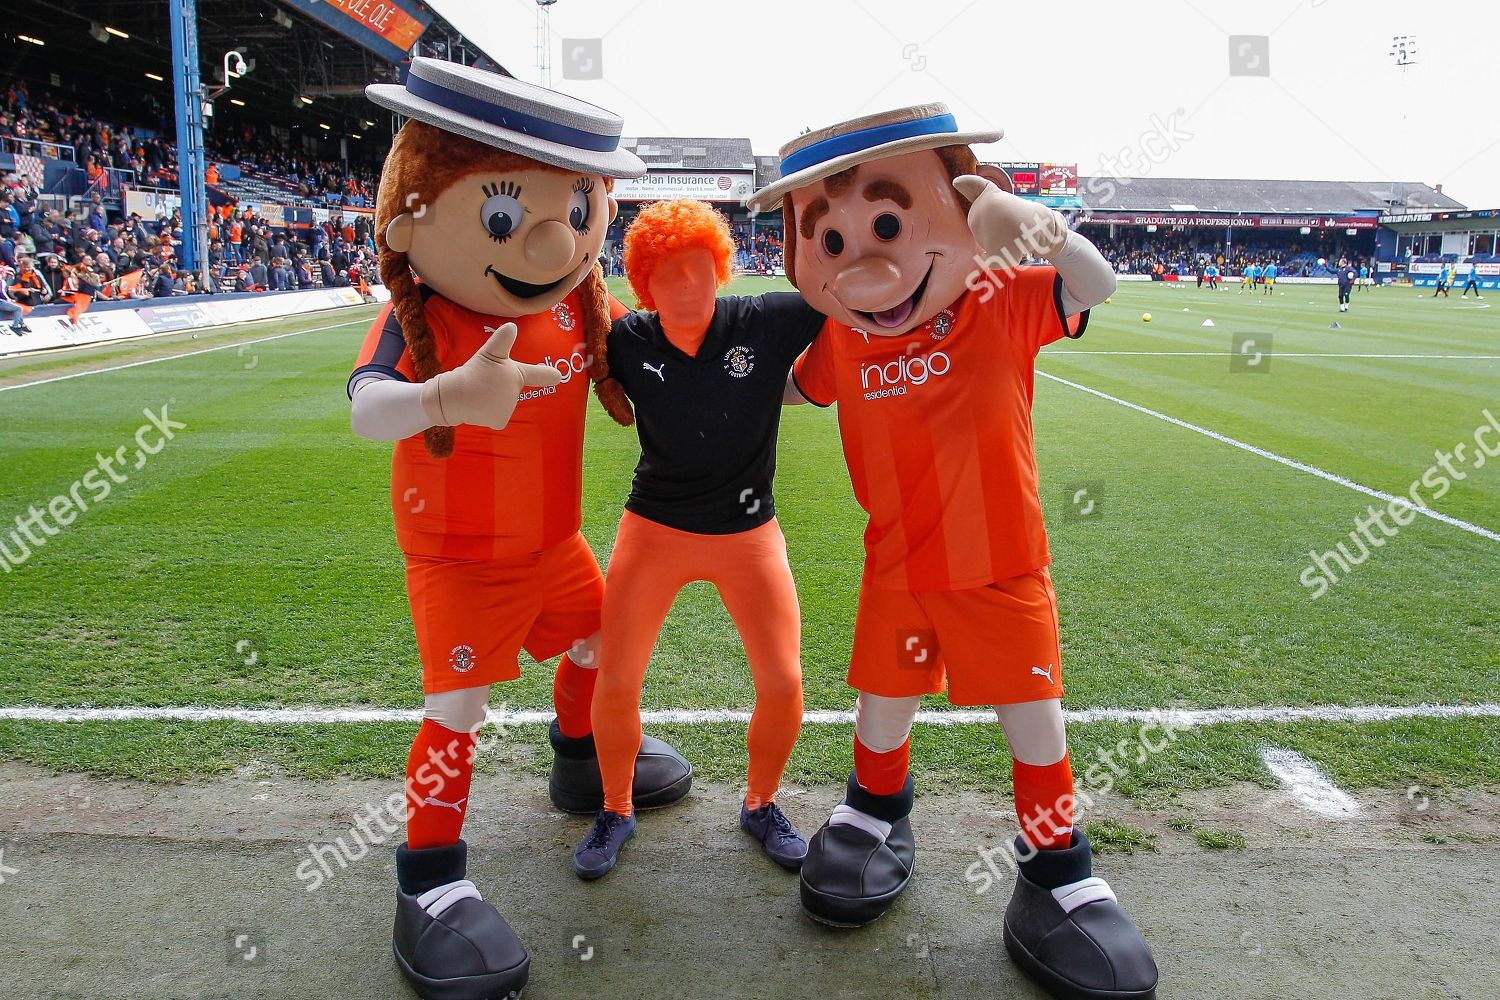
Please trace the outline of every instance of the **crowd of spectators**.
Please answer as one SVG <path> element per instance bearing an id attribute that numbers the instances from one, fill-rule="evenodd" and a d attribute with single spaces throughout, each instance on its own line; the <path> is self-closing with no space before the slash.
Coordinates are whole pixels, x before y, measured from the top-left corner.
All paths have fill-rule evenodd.
<path id="1" fill-rule="evenodd" d="M 1234 244 L 1227 250 L 1222 244 L 1205 237 L 1182 234 L 1150 234 L 1144 237 L 1120 236 L 1112 240 L 1101 233 L 1088 235 L 1119 274 L 1166 275 L 1192 276 L 1213 263 L 1223 276 L 1240 276 L 1248 267 L 1275 264 L 1284 276 L 1318 276 L 1332 272 L 1317 264 L 1318 258 L 1333 261 L 1343 258 L 1360 261 L 1366 256 L 1338 241 L 1321 241 L 1313 245 L 1290 243 L 1282 245 L 1262 244 Z"/>
<path id="2" fill-rule="evenodd" d="M 71 149 L 74 161 L 87 172 L 90 193 L 102 191 L 109 170 L 124 171 L 131 182 L 144 187 L 175 185 L 177 174 L 176 148 L 164 119 L 161 130 L 117 122 L 83 109 L 77 102 L 51 94 L 33 95 L 27 83 L 17 80 L 7 86 L 0 116 L 0 149 L 10 152 L 39 152 L 33 143 L 41 142 Z M 283 181 L 300 197 L 354 208 L 373 206 L 380 164 L 378 158 L 341 162 L 318 160 L 296 149 L 291 137 L 284 138 L 267 129 L 254 129 L 248 124 L 220 135 L 209 134 L 206 141 L 209 160 L 251 168 Z"/>
<path id="3" fill-rule="evenodd" d="M 0 114 L 0 151 L 70 158 L 86 171 L 89 183 L 73 210 L 59 211 L 57 198 L 44 198 L 33 179 L 14 172 L 0 177 L 0 320 L 18 335 L 26 332 L 24 313 L 37 306 L 108 299 L 161 297 L 203 292 L 359 287 L 378 282 L 372 227 L 366 214 L 332 212 L 328 221 L 305 229 L 272 224 L 231 200 L 209 211 L 209 288 L 200 287 L 200 275 L 180 266 L 183 222 L 179 211 L 153 219 L 107 212 L 109 171 L 121 171 L 134 184 L 147 187 L 176 184 L 175 147 L 152 130 L 106 119 L 54 95 L 37 96 L 19 80 L 5 89 Z M 343 165 L 313 160 L 269 136 L 246 130 L 222 143 L 210 156 L 266 172 L 284 181 L 305 198 L 354 206 L 372 203 L 377 165 L 365 163 L 343 171 Z"/>
<path id="4" fill-rule="evenodd" d="M 770 275 L 785 265 L 780 230 L 765 226 L 757 227 L 752 237 L 749 225 L 733 223 L 730 227 L 734 248 L 734 268 L 737 272 Z M 615 220 L 606 234 L 606 250 L 601 259 L 606 273 L 616 276 L 624 276 L 623 237 L 628 221 Z"/>
<path id="5" fill-rule="evenodd" d="M 304 199 L 335 200 L 340 206 L 373 207 L 376 187 L 381 165 L 379 160 L 340 162 L 317 160 L 297 150 L 267 130 L 257 130 L 246 124 L 235 134 L 219 138 L 210 143 L 212 153 L 219 161 L 238 164 L 284 180 L 295 186 L 298 195 Z"/>
<path id="6" fill-rule="evenodd" d="M 783 247 L 779 230 L 768 227 L 757 227 L 752 237 L 749 226 L 735 225 L 730 228 L 735 245 L 736 267 L 741 271 L 765 275 L 771 274 L 784 265 Z"/>
<path id="7" fill-rule="evenodd" d="M 214 213 L 209 226 L 209 268 L 222 287 L 238 291 L 305 290 L 316 287 L 358 287 L 379 282 L 377 255 L 369 216 L 363 214 L 347 217 L 332 214 L 328 222 L 303 229 L 269 224 L 252 209 L 226 205 Z"/>
<path id="8" fill-rule="evenodd" d="M 23 312 L 37 306 L 103 299 L 155 298 L 204 292 L 285 290 L 321 287 L 362 287 L 379 282 L 372 228 L 365 216 L 347 220 L 339 215 L 309 229 L 273 227 L 250 211 L 228 206 L 212 220 L 209 265 L 212 287 L 202 288 L 199 275 L 179 265 L 184 223 L 179 212 L 158 220 L 145 220 L 135 213 L 107 223 L 98 201 L 87 202 L 66 214 L 40 204 L 35 186 L 13 172 L 0 179 L 0 322 L 9 322 L 11 333 L 26 333 Z"/>
<path id="9" fill-rule="evenodd" d="M 175 179 L 175 148 L 150 130 L 107 120 L 85 110 L 75 102 L 52 96 L 33 97 L 24 81 L 14 81 L 6 88 L 4 108 L 0 113 L 0 147 L 9 152 L 42 152 L 34 143 L 46 143 L 72 150 L 72 159 L 87 173 L 91 194 L 102 190 L 106 169 L 133 172 L 135 183 L 152 187 Z"/>
<path id="10" fill-rule="evenodd" d="M 164 266 L 170 264 L 181 235 L 180 221 L 151 228 L 136 215 L 109 223 L 97 198 L 87 201 L 65 213 L 43 205 L 36 185 L 17 173 L 0 176 L 0 301 L 12 304 L 0 312 L 12 320 L 12 332 L 25 333 L 24 320 L 11 314 L 19 307 L 29 308 L 60 302 L 73 303 L 79 295 L 89 300 L 104 297 L 144 297 L 150 295 Z M 183 292 L 197 291 L 192 274 L 172 275 Z"/>

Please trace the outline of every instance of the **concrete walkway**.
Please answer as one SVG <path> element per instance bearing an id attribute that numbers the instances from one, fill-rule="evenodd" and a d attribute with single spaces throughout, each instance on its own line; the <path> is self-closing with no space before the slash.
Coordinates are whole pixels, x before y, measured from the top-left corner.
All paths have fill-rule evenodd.
<path id="1" fill-rule="evenodd" d="M 296 873 L 312 871 L 308 845 L 340 838 L 356 854 L 350 815 L 363 804 L 380 807 L 394 783 L 266 780 L 249 775 L 181 787 L 105 782 L 0 764 L 5 790 L 0 835 L 0 994 L 7 998 L 410 998 L 389 954 L 393 845 L 376 846 L 344 868 L 323 855 L 332 876 L 312 892 Z M 918 798 L 918 875 L 904 900 L 880 922 L 858 932 L 835 932 L 813 924 L 799 910 L 795 879 L 772 866 L 735 827 L 735 791 L 701 786 L 680 808 L 645 816 L 617 871 L 593 886 L 578 882 L 566 865 L 587 821 L 551 812 L 542 781 L 481 776 L 468 823 L 472 877 L 515 925 L 535 955 L 527 998 L 633 997 L 750 998 L 1040 997 L 1010 965 L 999 943 L 999 919 L 1009 891 L 1008 879 L 979 896 L 964 872 L 1013 825 L 1008 802 L 964 794 Z M 1240 787 L 1149 814 L 1112 801 L 1101 812 L 1158 834 L 1159 852 L 1101 855 L 1097 866 L 1141 924 L 1162 968 L 1162 998 L 1462 998 L 1488 1000 L 1500 996 L 1500 848 L 1493 834 L 1493 796 L 1407 815 L 1398 792 L 1367 801 L 1363 818 L 1341 823 L 1299 814 L 1276 793 Z M 1165 822 L 1185 813 L 1248 833 L 1248 850 L 1207 851 Z M 839 790 L 820 787 L 783 796 L 788 812 L 808 834 L 823 820 Z"/>

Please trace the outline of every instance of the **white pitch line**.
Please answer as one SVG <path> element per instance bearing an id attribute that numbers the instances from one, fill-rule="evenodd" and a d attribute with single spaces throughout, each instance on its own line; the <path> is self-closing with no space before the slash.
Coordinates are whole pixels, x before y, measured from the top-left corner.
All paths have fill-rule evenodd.
<path id="1" fill-rule="evenodd" d="M 1260 755 L 1266 767 L 1299 803 L 1309 810 L 1331 818 L 1346 818 L 1359 813 L 1359 803 L 1340 788 L 1311 760 L 1291 750 L 1277 747 L 1261 748 Z"/>
<path id="2" fill-rule="evenodd" d="M 1214 431 L 1084 385 L 1036 369 L 1037 376 L 1068 386 L 1220 442 L 1388 503 L 1398 503 L 1415 513 L 1493 541 L 1500 542 L 1500 533 L 1440 512 L 1426 506 L 1414 505 L 1410 499 L 1368 487 L 1336 474 L 1224 435 Z"/>
<path id="3" fill-rule="evenodd" d="M 1276 352 L 1270 357 L 1279 358 L 1343 358 L 1366 359 L 1430 359 L 1453 360 L 1500 360 L 1500 355 L 1397 354 L 1353 353 L 1308 353 Z M 1066 349 L 1041 351 L 1046 356 L 1088 355 L 1093 356 L 1189 357 L 1214 357 L 1227 358 L 1231 356 L 1228 352 L 1220 351 L 1193 352 L 1189 351 L 1093 351 Z"/>
<path id="4" fill-rule="evenodd" d="M 162 357 L 146 359 L 125 364 L 77 372 L 28 382 L 9 385 L 0 385 L 0 392 L 4 392 L 38 386 L 94 375 L 124 370 L 150 364 L 181 359 L 233 348 L 249 346 L 290 337 L 326 331 L 366 323 L 365 319 L 296 331 L 240 342 L 231 343 Z"/>
<path id="5" fill-rule="evenodd" d="M 1273 723 L 1302 721 L 1370 723 L 1412 718 L 1500 718 L 1500 703 L 1424 704 L 1402 706 L 1340 706 L 1336 705 L 1186 709 L 1134 709 L 1100 708 L 1065 710 L 1066 721 L 1076 724 L 1106 723 L 1151 724 L 1180 729 L 1239 723 Z M 257 724 L 352 724 L 417 722 L 423 717 L 420 709 L 366 709 L 319 707 L 275 708 L 187 706 L 58 707 L 40 706 L 0 706 L 0 720 L 68 723 L 141 721 L 238 722 Z M 752 714 L 746 710 L 678 708 L 642 711 L 645 724 L 705 725 L 710 724 L 747 724 Z M 917 713 L 918 724 L 945 726 L 994 723 L 993 710 L 926 710 Z M 552 711 L 491 709 L 494 720 L 516 725 L 547 724 L 554 715 Z M 803 723 L 810 725 L 852 725 L 853 711 L 806 711 Z"/>

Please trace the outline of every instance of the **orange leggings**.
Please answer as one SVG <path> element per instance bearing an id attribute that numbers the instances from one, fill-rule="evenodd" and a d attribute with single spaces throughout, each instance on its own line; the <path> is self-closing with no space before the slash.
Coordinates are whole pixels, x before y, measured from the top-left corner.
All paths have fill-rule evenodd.
<path id="1" fill-rule="evenodd" d="M 800 657 L 800 611 L 783 535 L 775 519 L 753 529 L 723 536 L 684 532 L 625 511 L 621 520 L 607 571 L 598 674 L 592 707 L 594 734 L 605 791 L 605 808 L 622 815 L 630 815 L 634 761 L 642 740 L 640 702 L 647 665 L 662 626 L 679 591 L 691 581 L 713 582 L 739 631 L 753 677 L 757 697 L 747 737 L 749 755 L 747 805 L 753 809 L 773 800 L 801 726 L 803 699 Z"/>

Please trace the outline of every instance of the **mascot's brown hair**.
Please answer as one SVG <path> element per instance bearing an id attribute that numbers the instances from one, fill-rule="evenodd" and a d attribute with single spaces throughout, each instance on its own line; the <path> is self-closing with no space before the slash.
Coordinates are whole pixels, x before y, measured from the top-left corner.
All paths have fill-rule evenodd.
<path id="1" fill-rule="evenodd" d="M 425 381 L 441 373 L 438 351 L 424 314 L 422 300 L 407 254 L 392 249 L 386 242 L 386 231 L 392 220 L 409 211 L 412 204 L 430 204 L 442 192 L 465 177 L 476 173 L 543 169 L 567 174 L 578 171 L 550 165 L 522 155 L 492 147 L 415 120 L 409 120 L 395 136 L 381 175 L 376 206 L 376 238 L 381 278 L 391 293 L 393 308 L 409 348 L 417 381 Z M 620 422 L 629 422 L 629 405 L 619 384 L 609 379 L 605 344 L 611 323 L 608 291 L 601 268 L 596 264 L 585 278 L 579 290 L 582 327 L 589 354 L 589 375 L 606 410 Z M 432 456 L 446 459 L 454 449 L 454 428 L 436 425 L 423 432 L 425 446 Z M 613 178 L 604 177 L 606 191 L 613 187 Z"/>

